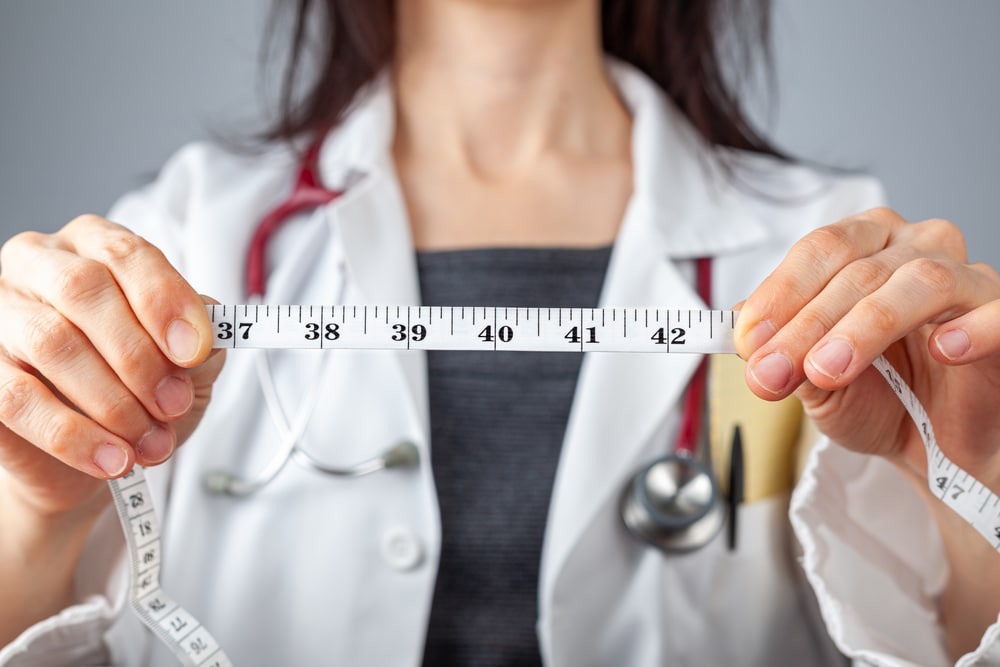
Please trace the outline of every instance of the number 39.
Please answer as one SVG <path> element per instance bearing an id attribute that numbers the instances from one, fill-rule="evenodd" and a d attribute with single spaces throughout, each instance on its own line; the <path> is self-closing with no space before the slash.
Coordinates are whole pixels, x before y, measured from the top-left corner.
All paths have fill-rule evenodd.
<path id="1" fill-rule="evenodd" d="M 423 341 L 426 337 L 428 332 L 426 326 L 419 324 L 411 326 L 410 335 L 411 340 L 417 342 Z M 398 342 L 405 340 L 407 336 L 405 324 L 394 324 L 393 329 L 392 340 Z"/>

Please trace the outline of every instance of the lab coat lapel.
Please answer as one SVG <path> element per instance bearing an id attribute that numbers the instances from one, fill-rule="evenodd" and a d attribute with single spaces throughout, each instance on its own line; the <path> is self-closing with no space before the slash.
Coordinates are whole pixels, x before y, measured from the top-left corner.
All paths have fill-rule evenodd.
<path id="1" fill-rule="evenodd" d="M 402 196 L 395 179 L 387 174 L 372 176 L 370 180 L 361 185 L 338 206 L 331 209 L 333 220 L 342 239 L 347 273 L 357 303 L 384 305 L 419 305 L 419 288 L 415 259 Z M 395 352 L 414 403 L 415 412 L 426 431 L 426 418 L 428 407 L 426 380 L 426 356 L 416 352 Z"/>
<path id="2" fill-rule="evenodd" d="M 325 141 L 320 154 L 320 165 L 325 182 L 346 191 L 327 208 L 333 232 L 340 237 L 349 288 L 347 299 L 356 304 L 389 305 L 418 305 L 420 301 L 416 264 L 405 204 L 392 161 L 391 148 L 394 129 L 394 102 L 388 78 L 382 75 L 372 83 L 350 115 Z M 426 358 L 424 353 L 394 353 L 414 401 L 415 414 L 426 433 L 428 408 L 426 380 Z"/>
<path id="3" fill-rule="evenodd" d="M 747 197 L 737 191 L 688 125 L 654 85 L 635 70 L 611 63 L 610 70 L 633 117 L 634 191 L 614 248 L 601 298 L 602 306 L 706 307 L 693 288 L 691 259 L 704 256 L 716 257 L 756 246 L 768 238 L 768 233 L 747 204 Z M 666 453 L 673 443 L 650 441 L 670 416 L 700 360 L 697 355 L 613 355 L 589 354 L 583 363 L 553 492 L 542 562 L 541 599 L 544 615 L 555 594 L 559 572 L 598 511 L 617 500 L 623 485 L 646 458 Z M 607 539 L 625 539 L 624 532 Z"/>
<path id="4" fill-rule="evenodd" d="M 621 484 L 633 471 L 646 442 L 683 391 L 699 360 L 696 355 L 593 354 L 584 359 L 555 482 L 547 529 L 542 578 L 543 600 L 550 599 L 558 571 L 593 516 L 621 489 Z M 626 219 L 631 229 L 623 229 L 613 253 L 601 302 L 608 305 L 645 304 L 698 309 L 703 304 L 665 251 L 664 242 L 646 220 Z M 662 450 L 666 452 L 670 444 L 664 441 Z"/>

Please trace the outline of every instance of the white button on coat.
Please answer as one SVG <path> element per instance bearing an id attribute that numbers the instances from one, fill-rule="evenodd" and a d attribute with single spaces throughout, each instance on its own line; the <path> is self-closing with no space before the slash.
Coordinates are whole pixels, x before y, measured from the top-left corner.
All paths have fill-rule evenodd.
<path id="1" fill-rule="evenodd" d="M 424 561 L 424 549 L 416 533 L 406 527 L 395 527 L 388 530 L 383 534 L 381 546 L 382 557 L 389 566 L 399 571 L 407 571 L 416 568 Z"/>

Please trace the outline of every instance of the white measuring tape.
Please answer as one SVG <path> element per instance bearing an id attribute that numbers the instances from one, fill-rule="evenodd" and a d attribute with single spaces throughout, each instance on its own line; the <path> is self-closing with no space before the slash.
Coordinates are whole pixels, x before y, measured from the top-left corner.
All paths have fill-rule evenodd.
<path id="1" fill-rule="evenodd" d="M 232 663 L 209 632 L 187 611 L 162 591 L 159 580 L 161 549 L 160 529 L 142 467 L 135 465 L 131 471 L 121 478 L 109 481 L 115 507 L 124 530 L 130 563 L 131 580 L 130 603 L 140 619 L 159 639 L 173 650 L 183 665 L 201 667 L 234 667 Z"/>
<path id="2" fill-rule="evenodd" d="M 419 350 L 478 350 L 734 354 L 735 311 L 638 308 L 505 308 L 484 307 L 212 305 L 207 307 L 214 331 L 214 348 Z M 127 541 L 132 573 L 131 604 L 142 621 L 158 638 L 172 648 L 184 665 L 199 667 L 224 667 L 232 665 L 210 633 L 190 614 L 163 592 L 159 583 L 161 536 L 142 468 L 136 465 L 128 475 L 109 483 Z M 939 499 L 968 521 L 995 548 L 1000 551 L 1000 498 L 945 456 L 938 446 L 928 416 L 915 395 L 883 356 L 873 363 L 899 398 L 922 436 L 927 451 L 929 487 Z"/>

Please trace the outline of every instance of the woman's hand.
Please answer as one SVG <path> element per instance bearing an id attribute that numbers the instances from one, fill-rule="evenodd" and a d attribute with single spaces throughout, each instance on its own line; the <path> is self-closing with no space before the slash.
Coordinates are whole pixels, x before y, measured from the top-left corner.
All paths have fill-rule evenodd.
<path id="1" fill-rule="evenodd" d="M 928 491 L 926 451 L 920 436 L 898 399 L 870 364 L 882 352 L 911 387 L 927 411 L 942 453 L 996 493 L 1000 491 L 1000 354 L 1000 276 L 985 264 L 968 264 L 964 240 L 955 225 L 937 219 L 911 225 L 888 209 L 874 209 L 818 230 L 803 238 L 742 306 L 737 329 L 737 348 L 748 361 L 746 379 L 752 391 L 762 398 L 777 399 L 794 392 L 821 431 L 851 450 L 887 457 L 903 470 L 925 499 L 939 529 L 950 566 L 950 576 L 937 602 L 947 647 L 953 659 L 977 647 L 986 627 L 996 621 L 1000 596 L 1000 561 L 996 549 Z"/>
<path id="2" fill-rule="evenodd" d="M 5 499 L 15 498 L 45 517 L 87 505 L 104 506 L 103 480 L 123 475 L 134 463 L 153 465 L 167 460 L 200 420 L 224 355 L 211 353 L 211 328 L 202 299 L 152 245 L 120 226 L 95 216 L 82 216 L 54 234 L 23 233 L 9 240 L 0 252 L 0 466 L 0 489 Z"/>
<path id="3" fill-rule="evenodd" d="M 987 265 L 968 263 L 963 236 L 953 224 L 939 220 L 911 224 L 889 209 L 874 209 L 818 230 L 803 238 L 742 306 L 737 327 L 737 348 L 748 362 L 746 379 L 753 393 L 765 399 L 778 399 L 795 392 L 820 430 L 851 450 L 885 456 L 927 478 L 924 444 L 900 403 L 870 364 L 882 352 L 913 389 L 927 410 L 943 453 L 995 491 L 1000 491 L 1000 355 L 994 355 L 1000 348 L 1000 276 Z"/>

